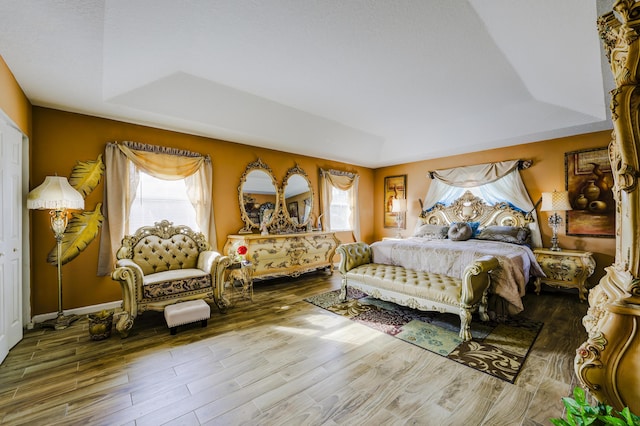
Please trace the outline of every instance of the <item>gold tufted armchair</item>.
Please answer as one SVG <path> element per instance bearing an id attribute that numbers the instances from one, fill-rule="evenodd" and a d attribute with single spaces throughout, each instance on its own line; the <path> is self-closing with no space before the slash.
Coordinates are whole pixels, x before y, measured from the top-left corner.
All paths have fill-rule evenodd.
<path id="1" fill-rule="evenodd" d="M 123 312 L 116 314 L 116 328 L 122 337 L 128 336 L 136 316 L 147 310 L 163 311 L 165 306 L 183 301 L 208 298 L 215 302 L 221 312 L 225 312 L 228 305 L 223 293 L 224 288 L 223 281 L 225 271 L 230 262 L 229 258 L 211 250 L 203 234 L 195 232 L 186 226 L 173 226 L 172 222 L 164 220 L 152 226 L 141 227 L 132 235 L 123 238 L 121 247 L 116 254 L 117 260 L 115 269 L 112 273 L 112 279 L 120 283 L 123 296 Z"/>

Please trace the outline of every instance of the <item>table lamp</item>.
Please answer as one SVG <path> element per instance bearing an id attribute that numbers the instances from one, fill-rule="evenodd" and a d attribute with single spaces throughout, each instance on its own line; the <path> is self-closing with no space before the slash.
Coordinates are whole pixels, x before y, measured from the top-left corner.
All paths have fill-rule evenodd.
<path id="1" fill-rule="evenodd" d="M 397 233 L 396 238 L 402 238 L 401 229 L 402 220 L 405 212 L 407 211 L 407 199 L 392 199 L 392 212 L 396 214 L 397 228 Z"/>
<path id="2" fill-rule="evenodd" d="M 557 228 L 562 224 L 563 217 L 558 214 L 559 211 L 567 211 L 572 210 L 569 200 L 568 193 L 567 191 L 555 191 L 551 192 L 542 192 L 542 200 L 541 211 L 550 211 L 555 212 L 549 217 L 548 222 L 553 231 L 551 251 L 561 251 L 561 249 L 558 245 Z"/>

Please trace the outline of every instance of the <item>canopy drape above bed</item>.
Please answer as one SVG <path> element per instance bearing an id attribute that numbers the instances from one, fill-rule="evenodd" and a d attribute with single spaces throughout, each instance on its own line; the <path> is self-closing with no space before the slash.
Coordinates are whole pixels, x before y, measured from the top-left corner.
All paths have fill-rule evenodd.
<path id="1" fill-rule="evenodd" d="M 490 204 L 506 202 L 525 212 L 529 212 L 534 220 L 529 226 L 531 232 L 532 244 L 535 248 L 543 246 L 536 212 L 532 201 L 521 178 L 519 170 L 523 160 L 512 160 L 500 162 L 475 165 L 432 171 L 428 175 L 432 180 L 423 205 L 424 210 L 428 210 L 438 203 L 448 205 L 458 198 L 469 188 L 476 188 L 484 200 Z"/>

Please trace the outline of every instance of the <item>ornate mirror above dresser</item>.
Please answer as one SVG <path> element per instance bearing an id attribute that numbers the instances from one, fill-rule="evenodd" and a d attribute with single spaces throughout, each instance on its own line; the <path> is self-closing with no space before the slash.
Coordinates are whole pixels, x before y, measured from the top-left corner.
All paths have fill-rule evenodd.
<path id="1" fill-rule="evenodd" d="M 313 206 L 313 193 L 310 182 L 305 172 L 296 165 L 296 166 L 288 170 L 283 183 L 283 198 L 284 202 L 283 209 L 290 225 L 294 227 L 305 228 L 310 224 L 310 218 Z"/>
<path id="2" fill-rule="evenodd" d="M 267 227 L 272 224 L 279 208 L 279 193 L 277 183 L 270 168 L 259 159 L 249 164 L 241 178 L 240 183 L 238 188 L 241 216 L 245 226 L 238 232 L 242 233 L 250 233 L 260 228 L 263 223 Z"/>
<path id="3" fill-rule="evenodd" d="M 248 165 L 241 178 L 238 189 L 241 215 L 244 226 L 236 235 L 228 235 L 223 252 L 238 262 L 238 247 L 244 246 L 242 257 L 251 265 L 253 278 L 261 279 L 286 275 L 293 276 L 318 269 L 333 270 L 333 258 L 339 241 L 333 232 L 314 231 L 312 227 L 311 217 L 314 210 L 314 192 L 306 172 L 297 165 L 287 171 L 281 186 L 278 185 L 269 166 L 259 159 Z"/>

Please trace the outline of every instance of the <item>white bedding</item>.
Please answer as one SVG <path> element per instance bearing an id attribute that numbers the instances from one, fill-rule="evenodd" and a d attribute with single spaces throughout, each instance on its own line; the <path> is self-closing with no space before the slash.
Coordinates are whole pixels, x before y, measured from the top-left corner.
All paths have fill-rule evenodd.
<path id="1" fill-rule="evenodd" d="M 411 269 L 432 272 L 454 277 L 461 277 L 464 270 L 474 259 L 486 255 L 494 255 L 500 263 L 500 268 L 491 273 L 491 292 L 500 296 L 509 303 L 509 310 L 511 314 L 519 313 L 524 309 L 521 298 L 525 293 L 525 288 L 530 276 L 545 276 L 537 262 L 531 249 L 526 246 L 494 241 L 472 239 L 464 241 L 455 241 L 448 239 L 428 239 L 413 237 L 407 239 L 397 240 L 387 240 L 376 242 L 371 245 L 374 263 L 397 265 Z"/>

